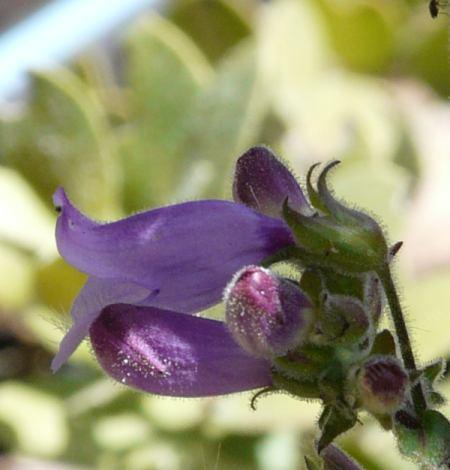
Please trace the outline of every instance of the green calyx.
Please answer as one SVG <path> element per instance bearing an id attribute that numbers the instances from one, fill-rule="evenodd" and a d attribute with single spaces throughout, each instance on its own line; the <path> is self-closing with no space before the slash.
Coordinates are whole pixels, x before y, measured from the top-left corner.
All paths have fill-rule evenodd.
<path id="1" fill-rule="evenodd" d="M 435 388 L 435 384 L 442 376 L 444 365 L 442 360 L 436 361 L 425 367 L 417 367 L 397 291 L 389 265 L 403 243 L 399 241 L 389 249 L 379 225 L 368 215 L 345 206 L 334 198 L 327 185 L 327 174 L 339 162 L 332 162 L 324 168 L 313 185 L 312 176 L 317 165 L 311 166 L 307 178 L 307 187 L 310 203 L 316 211 L 313 215 L 298 213 L 290 207 L 288 199 L 283 206 L 283 216 L 295 239 L 295 243 L 263 261 L 265 266 L 286 261 L 297 271 L 296 282 L 312 304 L 313 319 L 305 341 L 282 357 L 272 358 L 272 391 L 286 392 L 298 398 L 319 399 L 324 407 L 319 421 L 320 435 L 317 447 L 319 454 L 339 435 L 356 425 L 359 411 L 369 412 L 385 429 L 394 431 L 401 453 L 428 468 L 450 468 L 450 424 L 445 417 L 434 409 L 446 402 Z M 379 330 L 379 322 L 386 300 L 395 326 L 393 334 L 388 330 Z M 314 468 L 313 461 L 307 461 L 308 468 Z"/>
<path id="2" fill-rule="evenodd" d="M 283 212 L 284 219 L 291 229 L 296 239 L 297 245 L 295 256 L 306 266 L 317 266 L 334 269 L 340 272 L 359 273 L 378 270 L 388 259 L 388 249 L 380 227 L 372 218 L 361 212 L 346 207 L 334 198 L 327 186 L 326 177 L 331 168 L 340 162 L 333 162 L 326 166 L 319 176 L 317 184 L 317 191 L 312 187 L 311 178 L 314 167 L 308 172 L 308 191 L 311 203 L 318 211 L 314 216 L 307 216 L 299 213 L 290 208 L 288 200 L 284 203 Z"/>
<path id="3" fill-rule="evenodd" d="M 378 319 L 380 310 L 375 299 L 381 297 L 378 291 L 365 286 L 373 283 L 373 274 L 364 274 L 353 276 L 347 276 L 334 272 L 329 269 L 317 268 L 319 269 L 307 269 L 303 274 L 300 280 L 300 288 L 307 293 L 313 304 L 315 313 L 315 322 L 311 329 L 310 339 L 313 344 L 326 345 L 337 347 L 351 347 L 361 345 L 360 351 L 364 350 L 371 344 L 372 338 L 373 325 Z"/>
<path id="4" fill-rule="evenodd" d="M 338 403 L 333 405 L 329 405 L 325 407 L 319 419 L 319 428 L 321 432 L 321 435 L 317 444 L 317 449 L 319 453 L 329 445 L 336 437 L 350 429 L 357 423 L 357 415 L 346 403 Z"/>
<path id="5" fill-rule="evenodd" d="M 440 413 L 434 410 L 427 409 L 423 414 L 420 420 L 413 416 L 407 410 L 401 410 L 395 415 L 394 426 L 394 431 L 398 440 L 399 449 L 404 455 L 427 468 L 438 469 L 446 469 L 450 463 L 450 422 Z"/>

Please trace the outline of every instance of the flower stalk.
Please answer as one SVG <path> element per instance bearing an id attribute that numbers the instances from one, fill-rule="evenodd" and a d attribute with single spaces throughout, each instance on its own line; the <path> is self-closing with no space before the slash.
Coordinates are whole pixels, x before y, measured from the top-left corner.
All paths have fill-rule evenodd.
<path id="1" fill-rule="evenodd" d="M 390 309 L 391 314 L 403 361 L 406 368 L 410 373 L 415 373 L 417 368 L 408 331 L 406 325 L 400 302 L 392 275 L 389 267 L 387 264 L 378 274 L 383 285 Z M 423 414 L 427 407 L 426 401 L 420 380 L 412 389 L 411 393 L 414 409 L 419 417 Z"/>

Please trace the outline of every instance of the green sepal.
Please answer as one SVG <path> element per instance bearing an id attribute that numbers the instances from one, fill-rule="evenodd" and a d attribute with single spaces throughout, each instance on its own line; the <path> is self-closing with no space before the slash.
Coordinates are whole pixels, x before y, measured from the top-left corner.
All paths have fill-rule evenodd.
<path id="1" fill-rule="evenodd" d="M 345 372 L 341 358 L 335 358 L 329 365 L 327 369 L 320 378 L 318 383 L 322 399 L 323 399 L 326 404 L 335 403 L 343 395 L 345 386 L 345 378 L 346 380 Z"/>
<path id="2" fill-rule="evenodd" d="M 392 334 L 389 330 L 385 329 L 376 335 L 370 354 L 371 355 L 389 355 L 396 356 L 396 346 L 394 338 Z"/>
<path id="3" fill-rule="evenodd" d="M 446 363 L 444 359 L 440 358 L 429 365 L 419 371 L 424 385 L 424 390 L 428 403 L 432 406 L 436 407 L 441 406 L 446 403 L 446 399 L 438 392 L 435 391 L 434 388 L 435 383 L 439 381 L 442 377 L 445 371 L 446 367 Z"/>
<path id="4" fill-rule="evenodd" d="M 256 411 L 256 404 L 259 399 L 264 396 L 272 394 L 278 391 L 275 387 L 271 386 L 269 386 L 262 389 L 261 389 L 254 393 L 250 401 L 250 406 L 253 411 Z"/>
<path id="5" fill-rule="evenodd" d="M 319 420 L 319 425 L 321 428 L 321 435 L 317 445 L 317 449 L 319 453 L 332 442 L 336 437 L 350 429 L 357 423 L 357 415 L 350 407 L 340 402 L 339 404 L 325 407 L 323 412 Z"/>
<path id="6" fill-rule="evenodd" d="M 307 216 L 296 212 L 289 207 L 287 199 L 283 206 L 283 217 L 291 229 L 302 252 L 301 261 L 308 266 L 312 265 L 331 268 L 340 272 L 353 274 L 377 270 L 387 262 L 388 256 L 388 249 L 382 232 L 378 224 L 370 217 L 365 214 L 346 207 L 334 199 L 327 187 L 326 180 L 327 173 L 337 162 L 333 162 L 325 168 L 319 176 L 318 183 L 318 192 L 311 190 L 312 197 L 316 206 L 325 206 L 326 210 L 324 215 Z"/>
<path id="7" fill-rule="evenodd" d="M 282 357 L 275 358 L 272 363 L 276 369 L 284 375 L 300 381 L 318 381 L 320 376 L 327 369 L 333 357 L 333 349 L 329 347 L 323 347 L 311 344 L 302 346 Z"/>
<path id="8" fill-rule="evenodd" d="M 405 411 L 400 412 L 395 415 L 395 424 L 394 429 L 398 442 L 399 449 L 405 456 L 410 458 L 419 464 L 423 465 L 427 468 L 445 468 L 450 462 L 450 423 L 442 414 L 434 410 L 426 410 L 423 415 L 420 421 L 412 417 L 405 419 L 406 416 Z"/>
<path id="9" fill-rule="evenodd" d="M 414 386 L 419 380 L 422 377 L 423 373 L 421 370 L 410 370 L 408 373 L 409 380 L 410 384 Z"/>
<path id="10" fill-rule="evenodd" d="M 305 465 L 307 470 L 321 470 L 321 465 L 315 462 L 310 458 L 307 456 L 304 457 Z"/>
<path id="11" fill-rule="evenodd" d="M 432 391 L 428 391 L 424 392 L 426 393 L 427 400 L 432 406 L 437 407 L 444 405 L 446 401 L 445 397 L 438 392 L 431 390 Z"/>
<path id="12" fill-rule="evenodd" d="M 375 240 L 379 238 L 383 243 L 387 255 L 388 251 L 381 229 L 376 221 L 369 216 L 361 212 L 347 207 L 335 199 L 328 187 L 327 182 L 327 177 L 330 170 L 341 162 L 336 160 L 327 164 L 319 176 L 317 184 L 319 196 L 320 196 L 321 200 L 335 220 L 344 225 L 356 225 L 360 228 L 360 232 L 364 233 L 369 236 L 369 238 Z"/>
<path id="13" fill-rule="evenodd" d="M 322 278 L 322 282 L 326 289 L 328 291 L 333 294 L 339 294 L 354 297 L 362 301 L 364 300 L 364 281 L 365 275 L 351 276 L 346 275 L 331 269 L 321 268 L 320 273 Z"/>
<path id="14" fill-rule="evenodd" d="M 299 262 L 304 255 L 304 252 L 295 245 L 290 245 L 292 246 L 285 247 L 279 250 L 273 254 L 263 259 L 260 265 L 267 268 L 276 263 L 284 262 L 289 261 L 294 261 Z"/>
<path id="15" fill-rule="evenodd" d="M 294 253 L 305 266 L 316 266 L 330 268 L 345 273 L 354 274 L 378 270 L 386 261 L 387 249 L 384 239 L 378 235 L 374 237 L 359 228 L 356 224 L 352 226 L 341 224 L 331 217 L 313 216 L 306 216 L 296 212 L 285 202 L 283 206 L 283 218 L 291 229 L 298 244 L 298 250 Z"/>
<path id="16" fill-rule="evenodd" d="M 286 376 L 275 369 L 272 369 L 272 378 L 274 386 L 281 391 L 285 391 L 297 398 L 312 399 L 318 399 L 322 398 L 320 389 L 317 382 L 309 381 L 300 381 Z"/>
<path id="17" fill-rule="evenodd" d="M 331 413 L 333 406 L 331 405 L 325 405 L 319 418 L 318 422 L 319 430 L 322 431 L 329 415 Z"/>
<path id="18" fill-rule="evenodd" d="M 312 174 L 315 168 L 319 166 L 321 163 L 316 163 L 309 168 L 306 179 L 307 187 L 307 191 L 310 202 L 313 207 L 318 210 L 325 215 L 330 213 L 326 206 L 322 201 L 318 193 L 314 188 L 311 181 Z"/>
<path id="19" fill-rule="evenodd" d="M 444 372 L 446 367 L 446 361 L 442 358 L 440 358 L 435 361 L 429 365 L 423 368 L 423 378 L 431 384 L 433 384 L 441 378 Z"/>
<path id="20" fill-rule="evenodd" d="M 301 290 L 307 294 L 315 307 L 318 308 L 320 305 L 321 299 L 321 295 L 323 287 L 322 277 L 318 271 L 314 269 L 306 269 L 303 273 L 300 280 L 300 286 Z"/>

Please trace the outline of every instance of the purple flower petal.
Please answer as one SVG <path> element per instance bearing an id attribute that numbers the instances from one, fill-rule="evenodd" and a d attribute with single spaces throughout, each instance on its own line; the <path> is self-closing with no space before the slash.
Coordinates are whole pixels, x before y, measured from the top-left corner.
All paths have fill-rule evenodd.
<path id="1" fill-rule="evenodd" d="M 87 335 L 89 331 L 89 327 L 104 307 L 112 303 L 125 302 L 145 304 L 151 296 L 148 290 L 140 286 L 133 284 L 115 280 L 106 280 L 90 277 L 81 290 L 72 305 L 71 314 L 73 320 L 73 324 L 70 329 L 64 337 L 60 344 L 59 351 L 52 361 L 51 366 L 52 371 L 56 372 L 68 359 Z"/>
<path id="2" fill-rule="evenodd" d="M 237 160 L 233 185 L 233 197 L 236 202 L 242 203 L 266 215 L 274 217 L 281 217 L 283 203 L 288 196 L 289 204 L 292 209 L 310 216 L 311 210 L 301 188 L 292 174 L 267 147 L 252 147 Z"/>
<path id="3" fill-rule="evenodd" d="M 139 390 L 162 395 L 192 397 L 219 395 L 262 387 L 271 384 L 270 366 L 267 361 L 250 357 L 235 343 L 222 322 L 183 314 L 151 307 L 142 307 L 124 304 L 117 304 L 106 307 L 90 327 L 90 337 L 94 351 L 100 364 L 107 373 L 116 380 Z"/>
<path id="4" fill-rule="evenodd" d="M 140 285 L 152 291 L 159 291 L 152 305 L 187 313 L 198 311 L 208 307 L 219 301 L 224 287 L 234 273 L 246 264 L 255 264 L 284 247 L 294 243 L 290 231 L 284 222 L 257 213 L 240 204 L 227 201 L 210 200 L 184 203 L 144 212 L 113 223 L 101 224 L 91 220 L 79 212 L 70 202 L 63 189 L 59 187 L 54 196 L 54 203 L 61 213 L 57 221 L 56 234 L 58 250 L 66 260 L 80 270 L 96 277 L 118 279 Z"/>

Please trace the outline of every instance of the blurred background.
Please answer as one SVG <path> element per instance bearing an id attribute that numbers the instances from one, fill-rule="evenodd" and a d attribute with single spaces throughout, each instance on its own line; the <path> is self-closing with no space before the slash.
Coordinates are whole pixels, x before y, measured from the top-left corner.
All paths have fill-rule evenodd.
<path id="1" fill-rule="evenodd" d="M 145 208 L 192 199 L 229 197 L 233 164 L 238 155 L 254 144 L 266 143 L 285 159 L 302 181 L 310 164 L 337 158 L 343 162 L 330 178 L 338 196 L 378 217 L 392 240 L 406 242 L 398 256 L 397 276 L 419 360 L 423 365 L 442 355 L 450 357 L 450 124 L 447 16 L 431 19 L 426 0 L 226 0 L 108 0 L 76 0 L 40 1 L 0 0 L 0 469 L 89 469 L 222 470 L 235 469 L 290 470 L 303 468 L 303 456 L 311 449 L 319 407 L 280 395 L 260 399 L 256 413 L 249 408 L 250 393 L 210 399 L 168 399 L 135 393 L 105 378 L 85 344 L 55 376 L 48 367 L 68 323 L 71 302 L 86 278 L 59 259 L 54 242 L 55 215 L 50 197 L 57 186 L 64 186 L 76 205 L 98 220 L 111 220 Z M 369 469 L 412 469 L 416 467 L 400 458 L 392 437 L 366 416 L 363 421 L 338 442 Z M 450 398 L 450 379 L 440 388 Z M 209 313 L 219 319 L 223 312 L 218 308 Z"/>

